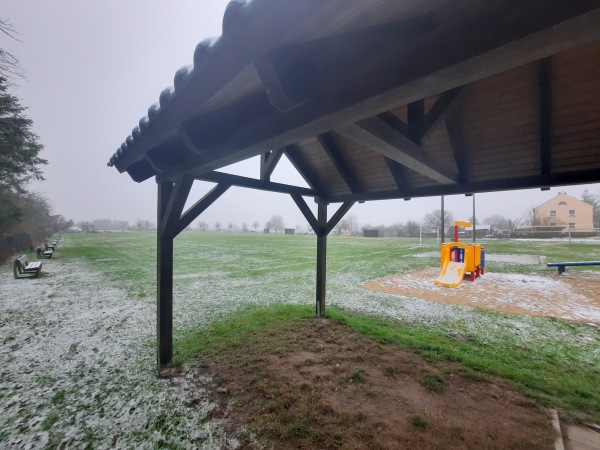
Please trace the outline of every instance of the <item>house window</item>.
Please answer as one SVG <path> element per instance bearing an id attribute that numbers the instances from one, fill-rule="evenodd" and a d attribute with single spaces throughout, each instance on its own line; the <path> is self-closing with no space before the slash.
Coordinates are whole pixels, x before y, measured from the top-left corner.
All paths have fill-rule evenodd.
<path id="1" fill-rule="evenodd" d="M 569 223 L 569 229 L 575 229 L 575 223 Z"/>
<path id="2" fill-rule="evenodd" d="M 569 210 L 569 217 L 575 217 L 576 215 L 576 214 L 575 210 Z"/>
<path id="3" fill-rule="evenodd" d="M 556 210 L 551 210 L 550 213 L 550 217 L 556 217 Z"/>
<path id="4" fill-rule="evenodd" d="M 562 201 L 557 204 L 559 205 L 566 205 L 568 204 L 564 201 Z"/>

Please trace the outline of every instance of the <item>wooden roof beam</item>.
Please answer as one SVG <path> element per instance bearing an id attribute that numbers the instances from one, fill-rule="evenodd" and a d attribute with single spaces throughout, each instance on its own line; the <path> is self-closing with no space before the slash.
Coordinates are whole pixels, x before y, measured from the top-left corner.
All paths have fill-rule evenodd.
<path id="1" fill-rule="evenodd" d="M 219 198 L 224 193 L 228 190 L 231 185 L 227 183 L 219 183 L 210 191 L 185 212 L 176 224 L 175 235 L 178 234 L 186 228 L 203 212 Z"/>
<path id="2" fill-rule="evenodd" d="M 314 190 L 302 187 L 266 181 L 235 175 L 225 173 L 216 171 L 212 171 L 204 174 L 196 175 L 195 178 L 202 181 L 228 184 L 229 185 L 259 190 L 289 194 L 294 193 L 298 193 L 302 195 L 313 196 L 317 195 Z"/>
<path id="3" fill-rule="evenodd" d="M 182 141 L 185 145 L 190 153 L 201 154 L 202 150 L 194 143 L 189 134 L 180 123 L 176 128 L 178 134 Z"/>
<path id="4" fill-rule="evenodd" d="M 265 54 L 255 60 L 254 65 L 265 90 L 272 105 L 280 111 L 284 112 L 294 108 L 306 99 L 294 99 L 292 95 L 286 91 L 273 61 L 273 56 Z"/>
<path id="5" fill-rule="evenodd" d="M 316 235 L 327 236 L 334 228 L 355 203 L 355 201 L 351 200 L 345 201 L 338 209 L 328 221 L 320 225 L 318 220 L 314 215 L 301 195 L 297 194 L 291 194 L 292 198 L 297 205 L 312 228 Z M 324 204 L 321 199 L 316 201 L 319 203 Z"/>
<path id="6" fill-rule="evenodd" d="M 494 4 L 495 10 L 491 10 L 485 5 L 486 20 L 471 21 L 467 18 L 457 20 L 421 36 L 418 40 L 399 47 L 384 58 L 380 55 L 373 56 L 377 61 L 363 60 L 358 68 L 355 60 L 346 71 L 338 70 L 332 79 L 323 80 L 320 93 L 286 113 L 275 111 L 231 133 L 222 141 L 214 144 L 201 155 L 192 155 L 159 177 L 166 178 L 193 169 L 208 171 L 260 154 L 266 148 L 280 148 L 336 128 L 342 123 L 352 123 L 408 103 L 485 78 L 559 52 L 576 47 L 600 38 L 600 6 L 586 2 L 577 2 L 573 8 L 565 8 L 562 1 L 536 0 L 535 4 L 512 1 Z M 457 50 L 455 42 L 469 40 L 470 45 Z M 375 76 L 367 76 L 364 70 L 371 70 Z M 487 23 L 487 19 L 495 21 L 493 28 Z M 357 86 L 350 92 L 345 86 Z M 119 170 L 124 168 L 119 160 Z"/>
<path id="7" fill-rule="evenodd" d="M 410 187 L 410 185 L 407 181 L 406 175 L 406 171 L 405 167 L 395 161 L 390 159 L 386 157 L 385 161 L 390 171 L 399 190 L 402 190 Z"/>
<path id="8" fill-rule="evenodd" d="M 423 132 L 425 116 L 425 103 L 423 99 L 407 104 L 407 118 L 408 136 L 415 142 L 420 145 L 421 137 Z"/>
<path id="9" fill-rule="evenodd" d="M 469 152 L 459 120 L 454 115 L 450 115 L 445 121 L 450 143 L 458 171 L 458 179 L 460 183 L 468 183 L 469 179 L 468 172 L 469 174 L 468 159 Z"/>
<path id="10" fill-rule="evenodd" d="M 403 133 L 386 122 L 379 117 L 373 117 L 353 124 L 342 127 L 336 131 L 364 145 L 374 151 L 408 168 L 442 184 L 453 184 L 457 182 L 456 174 L 437 163 L 428 159 L 423 153 L 420 146 Z"/>
<path id="11" fill-rule="evenodd" d="M 454 110 L 463 98 L 468 90 L 467 86 L 461 86 L 442 93 L 428 111 L 425 117 L 422 132 L 419 137 L 419 141 L 422 145 L 429 138 Z"/>
<path id="12" fill-rule="evenodd" d="M 550 56 L 539 61 L 539 107 L 540 129 L 540 168 L 542 176 L 552 173 L 552 125 L 553 120 L 552 111 L 552 69 Z"/>
<path id="13" fill-rule="evenodd" d="M 235 77 L 240 72 L 268 49 L 272 48 L 277 41 L 274 37 L 279 37 L 295 29 L 309 18 L 321 13 L 321 9 L 327 7 L 326 3 L 312 0 L 299 2 L 253 2 L 249 8 L 239 2 L 232 2 L 225 12 L 223 20 L 223 32 L 221 38 L 213 44 L 209 39 L 199 43 L 194 54 L 194 72 L 203 74 L 201 76 L 193 75 L 181 89 L 176 89 L 173 101 L 153 124 L 137 139 L 134 147 L 120 157 L 115 166 L 120 172 L 124 171 L 157 143 L 163 141 L 166 134 L 171 133 L 177 125 L 195 115 L 204 103 L 222 92 Z"/>
<path id="14" fill-rule="evenodd" d="M 270 151 L 260 155 L 260 179 L 264 181 L 270 181 L 270 178 L 280 159 L 283 154 L 283 149 L 277 149 L 279 150 Z"/>
<path id="15" fill-rule="evenodd" d="M 506 179 L 497 179 L 442 186 L 417 187 L 405 189 L 353 194 L 337 194 L 324 197 L 323 201 L 332 202 L 385 200 L 390 199 L 428 197 L 442 195 L 447 195 L 490 192 L 535 188 L 547 186 L 563 186 L 577 184 L 596 183 L 600 176 L 600 168 L 568 172 L 554 173 L 542 176 L 531 176 Z"/>
<path id="16" fill-rule="evenodd" d="M 294 201 L 315 233 L 317 233 L 319 227 L 317 219 L 312 212 L 304 199 L 300 194 L 296 193 L 292 193 L 291 196 Z"/>
<path id="17" fill-rule="evenodd" d="M 171 236 L 173 237 L 177 235 L 176 229 L 179 220 L 195 178 L 188 175 L 180 175 L 177 179 L 171 192 L 161 222 L 162 226 L 160 231 L 162 236 Z"/>
<path id="18" fill-rule="evenodd" d="M 343 203 L 328 221 L 324 231 L 327 236 L 351 208 L 355 203 L 355 201 L 350 200 Z"/>
<path id="19" fill-rule="evenodd" d="M 317 136 L 318 141 L 344 180 L 351 192 L 355 193 L 361 191 L 361 185 L 356 175 L 348 163 L 342 151 L 337 146 L 328 132 Z"/>
<path id="20" fill-rule="evenodd" d="M 320 195 L 325 195 L 325 190 L 318 178 L 314 170 L 310 166 L 299 148 L 295 145 L 288 145 L 284 151 L 285 155 L 310 187 Z"/>

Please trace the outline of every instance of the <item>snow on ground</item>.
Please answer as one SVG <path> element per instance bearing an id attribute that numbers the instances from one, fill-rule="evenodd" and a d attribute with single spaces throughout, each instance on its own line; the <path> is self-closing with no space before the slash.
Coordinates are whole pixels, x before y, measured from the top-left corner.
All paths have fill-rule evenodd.
<path id="1" fill-rule="evenodd" d="M 383 279 L 378 282 L 381 287 L 398 288 L 423 292 L 424 298 L 428 298 L 425 293 L 430 292 L 436 297 L 440 298 L 460 296 L 465 304 L 476 306 L 484 305 L 490 309 L 505 310 L 513 309 L 519 313 L 526 312 L 536 314 L 541 312 L 545 315 L 558 317 L 579 322 L 600 324 L 600 307 L 598 303 L 575 291 L 571 285 L 565 282 L 566 276 L 559 279 L 533 274 L 519 274 L 488 272 L 473 283 L 465 282 L 458 288 L 452 289 L 442 286 L 434 286 L 431 280 L 439 270 L 434 267 L 426 273 L 419 271 Z M 578 276 L 585 277 L 584 272 L 578 272 Z"/>
<path id="2" fill-rule="evenodd" d="M 172 380 L 158 380 L 155 375 L 154 352 L 150 344 L 154 338 L 155 310 L 152 304 L 129 298 L 80 261 L 63 261 L 54 259 L 44 261 L 42 276 L 37 279 L 15 279 L 4 269 L 0 281 L 0 400 L 3 406 L 0 412 L 0 448 L 30 449 L 49 448 L 83 448 L 90 444 L 95 448 L 151 448 L 160 441 L 188 448 L 224 448 L 227 439 L 213 422 L 202 423 L 211 406 L 189 376 Z M 177 417 L 181 418 L 176 424 L 167 417 Z"/>
<path id="3" fill-rule="evenodd" d="M 153 294 L 142 299 L 126 296 L 139 283 L 150 293 L 154 290 L 152 272 L 143 280 L 123 280 L 116 286 L 82 260 L 64 260 L 59 257 L 44 261 L 43 274 L 39 279 L 13 280 L 10 266 L 0 266 L 0 396 L 0 449 L 77 448 L 155 448 L 161 444 L 189 448 L 236 448 L 236 441 L 228 437 L 216 422 L 204 420 L 212 407 L 199 385 L 211 389 L 210 379 L 194 380 L 193 370 L 171 380 L 157 379 L 155 373 L 155 307 Z M 555 348 L 583 348 L 586 361 L 600 363 L 597 329 L 581 327 L 576 330 L 542 318 L 511 315 L 504 317 L 486 314 L 476 309 L 406 297 L 399 301 L 397 296 L 361 289 L 363 261 L 347 261 L 343 273 L 331 270 L 329 274 L 327 303 L 365 313 L 389 317 L 448 333 L 461 332 L 490 343 L 551 346 Z M 315 271 L 304 269 L 282 273 L 264 273 L 236 278 L 216 265 L 212 272 L 176 273 L 174 287 L 174 319 L 176 332 L 200 328 L 217 319 L 251 304 L 267 305 L 281 303 L 314 305 Z M 215 262 L 227 256 L 217 252 L 209 258 Z"/>
<path id="4" fill-rule="evenodd" d="M 486 262 L 500 262 L 512 264 L 522 264 L 533 265 L 546 264 L 546 257 L 544 256 L 531 255 L 513 254 L 497 254 L 494 253 L 490 254 L 486 254 L 485 257 Z M 437 252 L 427 252 L 415 254 L 412 256 L 426 258 L 440 258 L 440 251 Z"/>

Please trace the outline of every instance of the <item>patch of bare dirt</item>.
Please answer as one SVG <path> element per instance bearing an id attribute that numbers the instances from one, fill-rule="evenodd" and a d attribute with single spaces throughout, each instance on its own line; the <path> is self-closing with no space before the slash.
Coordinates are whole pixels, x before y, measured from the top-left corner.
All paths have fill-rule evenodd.
<path id="1" fill-rule="evenodd" d="M 537 316 L 546 316 L 600 325 L 600 272 L 569 270 L 563 275 L 545 273 L 541 274 L 510 274 L 489 272 L 472 282 L 466 280 L 457 288 L 434 285 L 434 280 L 439 274 L 439 268 L 431 267 L 368 282 L 361 287 L 387 293 L 447 303 L 481 308 L 504 312 Z"/>
<path id="2" fill-rule="evenodd" d="M 490 377 L 483 380 L 465 369 L 450 363 L 428 363 L 422 357 L 395 347 L 375 343 L 333 320 L 314 318 L 298 329 L 280 334 L 267 332 L 256 341 L 219 354 L 206 355 L 198 371 L 213 378 L 216 385 L 213 401 L 220 406 L 213 411 L 213 418 L 224 418 L 231 431 L 242 425 L 249 431 L 240 438 L 242 448 L 440 449 L 531 449 L 553 448 L 554 436 L 548 412 L 509 388 L 502 380 Z"/>

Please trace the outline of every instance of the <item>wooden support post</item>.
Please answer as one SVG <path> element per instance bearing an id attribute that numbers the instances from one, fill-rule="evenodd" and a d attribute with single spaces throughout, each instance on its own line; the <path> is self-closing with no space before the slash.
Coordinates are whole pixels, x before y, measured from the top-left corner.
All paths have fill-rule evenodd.
<path id="1" fill-rule="evenodd" d="M 327 203 L 318 202 L 318 211 L 317 220 L 318 224 L 316 232 L 317 236 L 317 256 L 316 279 L 316 315 L 322 318 L 325 314 L 326 282 L 326 258 L 327 236 L 326 228 L 327 228 Z"/>
<path id="2" fill-rule="evenodd" d="M 158 191 L 157 214 L 158 218 L 157 241 L 157 361 L 159 369 L 169 364 L 172 358 L 173 303 L 173 236 L 163 233 L 166 220 L 165 213 L 167 210 L 170 197 L 173 190 L 173 183 L 166 181 L 162 181 L 158 183 Z"/>
<path id="3" fill-rule="evenodd" d="M 327 236 L 350 209 L 354 205 L 355 201 L 350 201 L 344 202 L 331 218 L 328 222 L 327 217 L 327 203 L 319 199 L 317 200 L 318 210 L 317 218 L 315 218 L 312 212 L 302 197 L 297 193 L 292 193 L 291 196 L 313 229 L 317 237 L 317 256 L 316 279 L 316 314 L 321 317 L 325 315 L 326 281 L 326 256 Z"/>
<path id="4" fill-rule="evenodd" d="M 441 199 L 441 213 L 440 217 L 441 235 L 441 244 L 444 244 L 445 240 L 445 212 L 444 197 L 442 194 Z"/>

